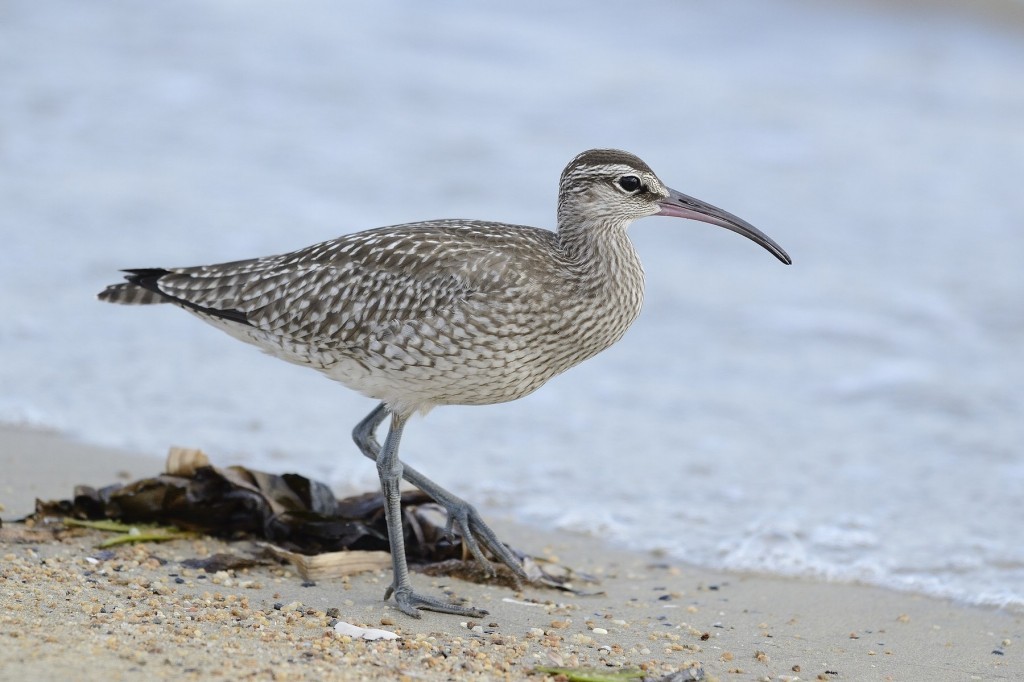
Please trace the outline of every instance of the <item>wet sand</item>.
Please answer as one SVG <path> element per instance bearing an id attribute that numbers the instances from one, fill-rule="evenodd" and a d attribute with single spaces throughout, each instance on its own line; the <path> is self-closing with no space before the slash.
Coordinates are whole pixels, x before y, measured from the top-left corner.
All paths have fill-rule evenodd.
<path id="1" fill-rule="evenodd" d="M 428 612 L 415 621 L 381 599 L 390 573 L 374 572 L 310 585 L 288 567 L 260 567 L 211 574 L 181 566 L 183 560 L 224 552 L 246 554 L 253 544 L 207 538 L 97 550 L 100 532 L 74 529 L 57 537 L 9 521 L 31 511 L 34 498 L 66 498 L 77 483 L 100 485 L 152 475 L 161 469 L 162 461 L 74 443 L 54 434 L 0 427 L 0 503 L 4 524 L 0 534 L 0 675 L 4 679 L 252 679 L 394 680 L 544 679 L 533 670 L 546 666 L 643 669 L 653 678 L 688 667 L 700 667 L 707 680 L 1024 680 L 1024 613 L 969 606 L 864 586 L 711 571 L 610 548 L 593 537 L 547 533 L 494 519 L 497 531 L 509 543 L 601 578 L 586 597 L 540 588 L 514 589 L 414 574 L 414 582 L 420 590 L 448 593 L 491 611 L 477 622 Z M 339 621 L 396 632 L 400 639 L 367 641 L 337 634 L 331 624 Z"/>

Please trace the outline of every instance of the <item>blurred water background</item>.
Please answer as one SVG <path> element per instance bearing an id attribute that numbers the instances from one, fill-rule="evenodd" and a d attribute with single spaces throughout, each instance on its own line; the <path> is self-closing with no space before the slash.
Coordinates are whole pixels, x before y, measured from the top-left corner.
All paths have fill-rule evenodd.
<path id="1" fill-rule="evenodd" d="M 748 241 L 707 225 L 654 217 L 631 229 L 649 278 L 645 311 L 622 343 L 513 405 L 439 409 L 407 428 L 403 458 L 486 509 L 539 526 L 587 531 L 636 549 L 658 549 L 699 565 L 860 581 L 985 604 L 1024 606 L 1024 267 L 1024 14 L 1019 3 L 898 3 L 781 1 L 763 3 L 650 0 L 644 3 L 376 3 L 210 0 L 167 3 L 7 0 L 0 10 L 0 420 L 55 428 L 81 440 L 158 454 L 172 444 L 202 447 L 220 462 L 299 471 L 351 490 L 376 486 L 375 469 L 350 443 L 350 429 L 374 404 L 313 372 L 274 360 L 171 307 L 129 309 L 99 304 L 93 296 L 125 267 L 192 265 L 282 252 L 359 229 L 437 217 L 481 218 L 552 227 L 558 174 L 577 152 L 600 145 L 628 149 L 647 160 L 667 184 L 745 217 L 785 246 L 796 262 L 788 268 Z"/>

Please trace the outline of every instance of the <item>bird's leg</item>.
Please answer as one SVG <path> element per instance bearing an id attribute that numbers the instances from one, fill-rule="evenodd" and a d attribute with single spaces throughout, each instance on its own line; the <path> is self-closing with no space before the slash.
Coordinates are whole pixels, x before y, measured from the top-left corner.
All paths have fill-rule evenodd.
<path id="1" fill-rule="evenodd" d="M 405 551 L 399 487 L 403 472 L 403 466 L 398 456 L 398 449 L 406 418 L 393 413 L 391 425 L 383 447 L 376 460 L 377 467 L 385 503 L 385 514 L 393 565 L 393 580 L 385 595 L 385 601 L 393 594 L 400 610 L 408 615 L 419 618 L 419 609 L 424 609 L 476 618 L 488 614 L 485 610 L 461 606 L 435 598 L 420 595 L 414 592 L 410 583 Z"/>
<path id="2" fill-rule="evenodd" d="M 521 562 L 507 546 L 501 542 L 472 505 L 454 495 L 410 467 L 404 466 L 403 478 L 421 490 L 447 511 L 446 532 L 451 536 L 453 525 L 457 525 L 466 547 L 490 575 L 494 575 L 495 571 L 481 550 L 481 543 L 521 579 L 528 580 Z M 353 439 L 364 455 L 377 462 L 381 449 L 375 437 L 375 431 L 389 413 L 382 402 L 354 428 Z"/>

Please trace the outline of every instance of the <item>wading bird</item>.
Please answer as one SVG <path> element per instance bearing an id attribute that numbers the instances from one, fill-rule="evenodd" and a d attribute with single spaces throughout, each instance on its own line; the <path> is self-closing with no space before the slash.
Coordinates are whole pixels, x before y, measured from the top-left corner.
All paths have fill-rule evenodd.
<path id="1" fill-rule="evenodd" d="M 644 291 L 642 266 L 626 232 L 636 219 L 658 215 L 694 219 L 729 229 L 753 240 L 786 264 L 792 263 L 785 251 L 755 227 L 728 212 L 668 188 L 640 158 L 618 150 L 590 150 L 572 159 L 560 177 L 556 231 L 486 221 L 447 219 L 384 227 L 347 235 L 286 254 L 206 266 L 127 270 L 126 282 L 109 286 L 98 298 L 121 304 L 172 303 L 272 355 L 319 371 L 380 403 L 352 433 L 362 453 L 376 462 L 384 497 L 394 577 L 384 599 L 393 595 L 401 611 L 418 618 L 420 608 L 478 618 L 487 612 L 414 592 L 405 557 L 400 510 L 399 483 L 402 478 L 421 489 L 447 511 L 449 533 L 456 526 L 473 557 L 493 573 L 484 550 L 525 579 L 521 563 L 485 523 L 474 507 L 401 462 L 397 452 L 408 417 L 442 405 L 482 405 L 516 400 L 534 391 L 554 376 L 599 353 L 619 340 L 640 312 Z M 376 428 L 390 415 L 390 426 L 382 447 L 375 438 Z"/>

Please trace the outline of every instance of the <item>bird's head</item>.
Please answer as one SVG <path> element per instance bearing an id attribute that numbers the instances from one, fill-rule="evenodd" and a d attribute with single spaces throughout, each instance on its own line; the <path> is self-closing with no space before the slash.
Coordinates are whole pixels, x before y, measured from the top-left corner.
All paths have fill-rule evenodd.
<path id="1" fill-rule="evenodd" d="M 627 152 L 609 149 L 597 149 L 583 152 L 570 162 L 561 175 L 558 210 L 559 229 L 572 225 L 591 225 L 602 224 L 624 228 L 637 219 L 649 216 L 660 215 L 692 219 L 723 227 L 753 240 L 786 264 L 792 263 L 790 257 L 779 245 L 751 224 L 726 211 L 667 187 L 643 160 Z"/>

